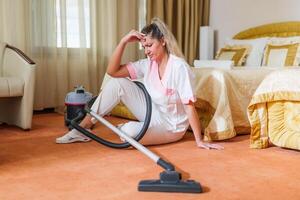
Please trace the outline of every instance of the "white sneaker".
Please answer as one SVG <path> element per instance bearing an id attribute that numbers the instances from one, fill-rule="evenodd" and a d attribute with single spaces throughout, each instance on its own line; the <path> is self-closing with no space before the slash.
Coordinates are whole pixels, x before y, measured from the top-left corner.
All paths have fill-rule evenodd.
<path id="1" fill-rule="evenodd" d="M 88 137 L 82 134 L 78 131 L 75 129 L 73 129 L 64 135 L 58 138 L 56 138 L 56 143 L 59 144 L 65 144 L 77 142 L 88 142 L 92 140 Z"/>

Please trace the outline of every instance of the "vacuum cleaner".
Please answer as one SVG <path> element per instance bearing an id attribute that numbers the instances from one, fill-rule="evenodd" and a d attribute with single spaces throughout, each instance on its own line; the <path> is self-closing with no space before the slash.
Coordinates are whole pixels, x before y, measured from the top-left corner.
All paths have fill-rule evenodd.
<path id="1" fill-rule="evenodd" d="M 84 87 L 81 85 L 75 87 L 74 91 L 70 92 L 66 95 L 65 100 L 66 111 L 64 117 L 65 125 L 70 129 L 72 129 L 72 127 L 70 123 L 72 119 L 76 118 L 77 114 L 84 109 L 86 104 L 92 99 L 92 94 L 88 92 L 86 92 Z"/>
<path id="2" fill-rule="evenodd" d="M 132 146 L 139 150 L 139 151 L 143 153 L 164 169 L 164 171 L 160 173 L 159 179 L 149 180 L 143 180 L 139 182 L 138 187 L 138 191 L 153 192 L 168 192 L 191 193 L 202 193 L 203 191 L 200 183 L 193 180 L 182 180 L 181 174 L 175 170 L 174 165 L 166 161 L 155 154 L 138 142 L 143 137 L 147 130 L 150 123 L 152 106 L 151 102 L 151 98 L 147 91 L 142 83 L 135 81 L 139 88 L 141 88 L 146 98 L 147 109 L 144 124 L 137 136 L 133 138 L 129 136 L 123 132 L 99 115 L 91 110 L 90 109 L 96 97 L 87 103 L 87 105 L 84 110 L 80 111 L 76 118 L 74 118 L 71 122 L 72 127 L 76 129 L 88 137 L 106 146 L 114 148 L 127 148 Z M 84 118 L 87 113 L 109 128 L 120 137 L 127 141 L 122 143 L 117 143 L 111 142 L 97 136 L 80 126 L 78 122 Z"/>

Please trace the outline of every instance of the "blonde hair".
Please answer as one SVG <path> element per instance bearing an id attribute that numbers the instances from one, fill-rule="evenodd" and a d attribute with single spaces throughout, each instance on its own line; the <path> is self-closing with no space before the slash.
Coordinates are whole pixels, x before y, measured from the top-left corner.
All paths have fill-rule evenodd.
<path id="1" fill-rule="evenodd" d="M 146 34 L 147 35 L 151 35 L 151 37 L 158 39 L 159 39 L 163 38 L 166 43 L 166 49 L 168 53 L 169 54 L 173 54 L 179 57 L 184 58 L 184 56 L 181 50 L 178 45 L 178 44 L 174 36 L 167 26 L 163 21 L 156 17 L 151 20 L 151 24 L 148 25 L 143 28 L 141 32 Z"/>

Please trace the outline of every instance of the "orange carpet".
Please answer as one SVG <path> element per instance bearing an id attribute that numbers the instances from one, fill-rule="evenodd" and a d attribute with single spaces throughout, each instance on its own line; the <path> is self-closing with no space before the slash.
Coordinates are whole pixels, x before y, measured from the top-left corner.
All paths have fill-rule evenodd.
<path id="1" fill-rule="evenodd" d="M 249 148 L 248 135 L 240 136 L 225 142 L 219 142 L 226 148 L 221 151 L 200 149 L 196 147 L 192 135 L 188 134 L 182 141 L 171 144 L 148 147 L 153 151 L 170 161 L 183 173 L 183 177 L 197 180 L 204 186 L 204 194 L 194 194 L 138 192 L 137 187 L 138 182 L 143 179 L 156 179 L 162 169 L 137 150 L 131 149 L 122 150 L 110 149 L 95 142 L 60 145 L 54 143 L 56 137 L 60 136 L 67 130 L 64 126 L 63 116 L 53 113 L 48 114 L 34 114 L 33 127 L 32 131 L 23 131 L 19 128 L 0 124 L 0 199 L 7 200 L 61 199 L 65 200 L 72 199 L 97 199 L 102 200 L 123 199 L 154 199 L 158 200 L 171 199 L 210 199 L 227 200 L 240 199 L 244 200 L 273 199 L 300 200 L 300 152 L 274 147 L 262 150 L 254 150 Z M 109 134 L 107 129 L 99 125 L 96 129 L 97 133 Z M 118 122 L 118 118 L 113 121 Z"/>

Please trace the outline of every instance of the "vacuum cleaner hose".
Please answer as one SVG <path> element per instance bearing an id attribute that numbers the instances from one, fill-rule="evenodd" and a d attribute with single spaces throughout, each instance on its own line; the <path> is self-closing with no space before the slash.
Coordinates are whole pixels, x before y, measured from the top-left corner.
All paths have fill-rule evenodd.
<path id="1" fill-rule="evenodd" d="M 80 121 L 84 118 L 86 114 L 91 112 L 91 110 L 90 109 L 96 98 L 97 97 L 93 97 L 87 104 L 87 106 L 83 111 L 79 112 L 79 113 L 75 119 L 71 120 L 71 126 L 85 135 L 90 138 L 106 146 L 113 148 L 127 148 L 132 145 L 131 144 L 127 142 L 121 143 L 117 143 L 111 142 L 102 138 L 101 138 L 94 134 L 84 128 L 83 128 L 77 123 Z M 143 92 L 145 96 L 146 104 L 146 114 L 143 126 L 140 131 L 138 135 L 134 138 L 137 141 L 141 140 L 145 134 L 149 126 L 151 119 L 152 111 L 152 107 L 151 98 L 145 87 L 141 82 L 135 81 L 134 82 Z"/>

